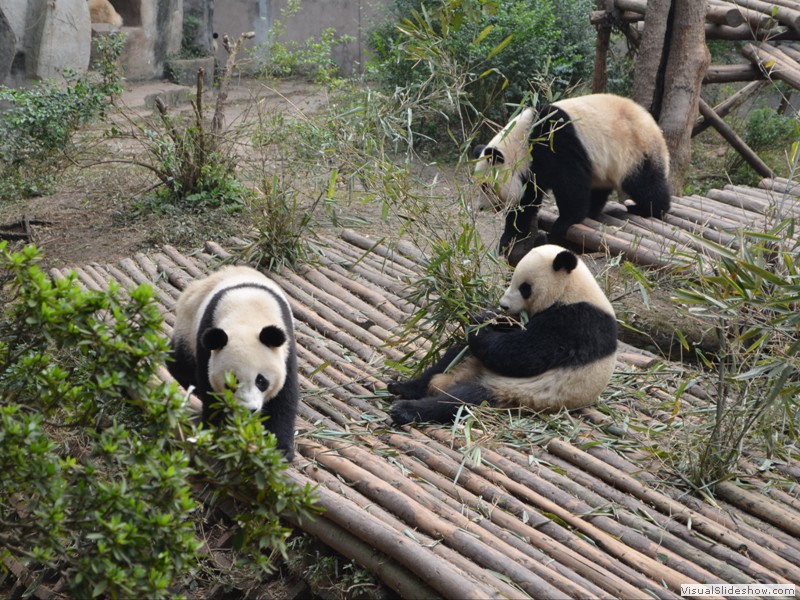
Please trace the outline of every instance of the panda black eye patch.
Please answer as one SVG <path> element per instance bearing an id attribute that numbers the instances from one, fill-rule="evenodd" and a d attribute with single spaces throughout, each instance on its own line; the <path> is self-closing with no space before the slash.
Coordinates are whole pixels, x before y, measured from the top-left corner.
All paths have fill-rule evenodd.
<path id="1" fill-rule="evenodd" d="M 527 300 L 531 296 L 532 292 L 532 288 L 529 282 L 524 282 L 518 287 L 519 291 L 522 298 Z"/>
<path id="2" fill-rule="evenodd" d="M 262 375 L 260 374 L 256 376 L 255 383 L 256 387 L 262 392 L 266 391 L 269 386 L 269 381 Z"/>

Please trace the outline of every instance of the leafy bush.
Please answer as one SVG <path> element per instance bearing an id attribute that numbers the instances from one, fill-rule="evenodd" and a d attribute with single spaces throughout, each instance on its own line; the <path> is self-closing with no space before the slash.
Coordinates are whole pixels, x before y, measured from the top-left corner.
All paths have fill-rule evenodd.
<path id="1" fill-rule="evenodd" d="M 57 159 L 67 147 L 78 128 L 98 117 L 103 117 L 110 105 L 109 99 L 123 91 L 117 63 L 124 41 L 124 36 L 118 33 L 98 38 L 95 43 L 100 57 L 95 66 L 96 71 L 83 74 L 68 71 L 64 73 L 65 82 L 61 84 L 52 81 L 40 82 L 28 88 L 14 88 L 0 87 L 0 103 L 7 106 L 0 115 L 0 198 L 40 193 L 48 188 L 52 178 L 65 161 Z"/>
<path id="2" fill-rule="evenodd" d="M 0 318 L 0 563 L 24 565 L 38 578 L 32 587 L 63 578 L 72 597 L 172 597 L 176 586 L 185 585 L 200 561 L 197 553 L 203 541 L 192 520 L 203 515 L 193 490 L 198 481 L 219 497 L 238 499 L 236 547 L 242 562 L 263 570 L 271 567 L 269 552 L 283 554 L 288 531 L 277 519 L 284 510 L 305 515 L 314 508 L 309 489 L 296 489 L 282 473 L 286 467 L 271 435 L 265 435 L 258 417 L 238 411 L 228 426 L 219 430 L 194 431 L 187 419 L 184 401 L 174 385 L 157 382 L 156 375 L 169 347 L 161 331 L 162 319 L 148 285 L 123 294 L 115 285 L 107 292 L 81 290 L 74 276 L 52 282 L 35 264 L 39 255 L 33 246 L 12 254 L 4 243 L 0 245 L 0 295 L 4 308 Z M 195 445 L 174 439 L 175 429 L 185 430 L 182 439 L 197 438 Z"/>
<path id="3" fill-rule="evenodd" d="M 436 79 L 439 85 L 464 93 L 463 103 L 479 114 L 485 114 L 499 121 L 505 121 L 509 115 L 508 103 L 519 103 L 546 79 L 552 79 L 552 90 L 559 94 L 591 73 L 594 37 L 588 16 L 593 7 L 591 0 L 504 0 L 497 2 L 483 2 L 479 0 L 442 0 L 435 2 L 420 0 L 394 0 L 394 21 L 383 24 L 372 33 L 370 45 L 375 57 L 373 70 L 387 88 L 414 88 Z M 442 60 L 444 54 L 450 60 Z"/>
<path id="4" fill-rule="evenodd" d="M 800 343 L 796 334 L 800 328 L 800 314 L 797 310 L 797 300 L 800 295 L 800 266 L 797 243 L 791 241 L 794 236 L 794 218 L 779 223 L 767 233 L 745 233 L 740 251 L 714 246 L 722 259 L 711 264 L 701 260 L 698 280 L 676 294 L 677 299 L 717 328 L 723 347 L 716 357 L 700 356 L 708 370 L 713 373 L 716 407 L 714 418 L 708 421 L 706 435 L 695 432 L 691 439 L 700 444 L 689 449 L 692 464 L 688 465 L 691 480 L 701 487 L 732 476 L 743 452 L 760 439 L 770 455 L 782 453 L 795 447 L 800 437 L 797 415 L 800 410 Z"/>

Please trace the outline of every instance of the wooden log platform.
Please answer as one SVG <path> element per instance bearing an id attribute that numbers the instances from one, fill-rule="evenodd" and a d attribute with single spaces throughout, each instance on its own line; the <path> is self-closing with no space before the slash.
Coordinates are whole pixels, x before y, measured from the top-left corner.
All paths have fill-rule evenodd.
<path id="1" fill-rule="evenodd" d="M 727 185 L 721 189 L 711 190 L 705 198 L 697 195 L 681 197 L 673 196 L 671 210 L 663 219 L 651 219 L 628 214 L 624 206 L 614 201 L 609 202 L 597 220 L 587 219 L 581 224 L 572 226 L 565 237 L 582 252 L 606 252 L 612 256 L 622 255 L 625 259 L 637 264 L 657 267 L 695 262 L 697 253 L 707 256 L 716 256 L 715 246 L 720 245 L 727 248 L 738 248 L 740 244 L 740 231 L 745 230 L 763 233 L 778 225 L 784 218 L 800 216 L 800 186 L 779 178 L 764 178 L 757 187 Z M 551 201 L 545 200 L 540 216 L 540 227 L 549 231 L 559 214 Z M 794 233 L 797 240 L 800 233 Z"/>
<path id="2" fill-rule="evenodd" d="M 660 460 L 657 432 L 680 436 L 684 423 L 707 418 L 709 391 L 683 380 L 681 365 L 660 363 L 654 356 L 622 346 L 614 377 L 599 406 L 567 414 L 538 417 L 517 412 L 476 411 L 475 419 L 457 426 L 392 427 L 386 418 L 390 400 L 383 383 L 395 373 L 386 365 L 406 353 L 391 342 L 414 309 L 403 297 L 406 283 L 419 276 L 425 257 L 401 243 L 391 246 L 346 229 L 339 236 L 322 239 L 316 258 L 306 269 L 273 275 L 289 296 L 296 320 L 302 400 L 297 427 L 297 458 L 288 473 L 298 483 L 316 485 L 324 515 L 294 524 L 344 555 L 360 562 L 402 597 L 497 598 L 679 598 L 682 583 L 800 583 L 800 468 L 774 457 L 768 470 L 759 470 L 763 457 L 748 457 L 740 479 L 718 485 L 714 501 L 694 494 Z M 719 198 L 675 198 L 676 212 L 664 221 L 606 216 L 575 229 L 588 251 L 603 248 L 630 256 L 630 239 L 642 240 L 641 253 L 656 264 L 670 264 L 685 249 L 714 234 L 737 239 L 735 225 L 765 225 L 771 196 L 794 190 L 789 182 L 775 181 L 756 189 L 721 189 Z M 234 242 L 212 243 L 190 256 L 170 247 L 107 265 L 93 264 L 75 268 L 82 286 L 103 289 L 113 278 L 126 289 L 147 281 L 157 290 L 169 335 L 175 301 L 188 282 L 231 260 Z M 68 269 L 53 269 L 50 275 L 63 278 Z"/>

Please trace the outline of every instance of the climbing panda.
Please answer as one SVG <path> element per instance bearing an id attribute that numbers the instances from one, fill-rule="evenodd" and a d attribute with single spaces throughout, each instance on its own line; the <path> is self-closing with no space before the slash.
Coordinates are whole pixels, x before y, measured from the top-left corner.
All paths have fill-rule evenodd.
<path id="1" fill-rule="evenodd" d="M 192 282 L 182 293 L 177 304 L 175 325 L 171 342 L 171 359 L 168 363 L 169 372 L 184 388 L 193 385 L 203 405 L 202 418 L 204 424 L 219 424 L 223 419 L 216 405 L 212 407 L 212 394 L 224 392 L 226 373 L 232 372 L 236 380 L 235 398 L 241 405 L 266 417 L 265 427 L 277 437 L 277 447 L 291 460 L 294 452 L 293 436 L 299 395 L 297 375 L 297 360 L 292 313 L 286 296 L 277 284 L 255 269 L 243 266 L 231 266 L 222 269 L 203 279 Z"/>
<path id="2" fill-rule="evenodd" d="M 506 253 L 517 238 L 522 239 L 533 229 L 544 192 L 552 190 L 559 214 L 549 235 L 556 241 L 562 239 L 570 226 L 579 223 L 588 216 L 595 217 L 601 212 L 612 190 L 626 193 L 633 202 L 627 205 L 628 213 L 661 218 L 670 209 L 669 156 L 663 135 L 657 123 L 645 109 L 630 99 L 610 94 L 592 94 L 558 101 L 539 110 L 527 107 L 513 119 L 486 145 L 477 146 L 474 151 L 475 160 L 474 175 L 487 193 L 481 202 L 483 209 L 489 202 L 497 209 L 518 209 L 508 211 L 499 250 Z"/>
<path id="3" fill-rule="evenodd" d="M 452 421 L 462 403 L 477 405 L 486 402 L 491 406 L 503 408 L 524 407 L 538 411 L 569 410 L 593 404 L 608 384 L 615 365 L 617 344 L 617 324 L 614 310 L 586 265 L 572 252 L 556 245 L 547 244 L 532 249 L 518 264 L 500 304 L 506 315 L 482 315 L 468 334 L 468 344 L 460 343 L 450 347 L 441 359 L 416 379 L 401 383 L 393 382 L 388 385 L 389 392 L 402 399 L 393 403 L 390 413 L 393 422 L 400 425 L 416 421 L 446 423 Z M 528 314 L 528 322 L 521 326 L 507 317 Z M 445 372 L 455 362 L 456 366 Z"/>

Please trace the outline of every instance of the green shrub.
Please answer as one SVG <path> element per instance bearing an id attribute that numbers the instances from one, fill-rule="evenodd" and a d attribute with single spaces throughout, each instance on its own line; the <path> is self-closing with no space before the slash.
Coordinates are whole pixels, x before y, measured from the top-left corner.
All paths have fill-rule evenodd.
<path id="1" fill-rule="evenodd" d="M 157 370 L 164 362 L 169 346 L 161 330 L 162 320 L 149 285 L 124 293 L 115 285 L 107 292 L 82 290 L 73 277 L 52 281 L 37 267 L 38 253 L 33 246 L 12 254 L 4 243 L 0 245 L 0 296 L 3 308 L 0 318 L 0 563 L 24 564 L 35 578 L 31 591 L 43 581 L 64 578 L 68 592 L 75 598 L 173 597 L 175 588 L 186 585 L 197 570 L 203 537 L 197 533 L 194 519 L 202 517 L 202 506 L 194 496 L 197 483 L 204 483 L 211 498 L 236 499 L 236 564 L 269 570 L 273 554 L 283 554 L 289 530 L 281 525 L 279 517 L 285 510 L 303 515 L 315 509 L 309 489 L 296 489 L 282 472 L 286 467 L 271 435 L 265 435 L 258 417 L 231 406 L 236 416 L 220 430 L 193 430 L 177 387 L 157 381 Z M 183 439 L 197 438 L 194 444 L 173 438 L 176 428 L 184 431 Z M 225 581 L 225 573 L 217 572 L 216 578 Z"/>
<path id="2" fill-rule="evenodd" d="M 595 34 L 587 18 L 594 4 L 589 0 L 503 0 L 495 3 L 476 0 L 442 0 L 435 2 L 420 0 L 395 0 L 392 20 L 378 27 L 371 35 L 371 48 L 375 56 L 372 68 L 386 88 L 414 88 L 438 79 L 438 84 L 464 94 L 463 104 L 479 115 L 485 114 L 498 121 L 505 121 L 511 112 L 506 105 L 520 102 L 549 78 L 553 93 L 559 94 L 591 73 Z"/>
<path id="3" fill-rule="evenodd" d="M 53 178 L 65 162 L 61 157 L 79 127 L 105 115 L 110 105 L 110 98 L 122 92 L 122 85 L 116 62 L 121 52 L 124 39 L 122 33 L 96 39 L 96 45 L 100 58 L 95 65 L 95 71 L 84 74 L 65 71 L 63 84 L 52 81 L 39 82 L 28 88 L 14 88 L 0 87 L 0 104 L 7 106 L 0 114 L 0 198 L 27 196 L 45 191 L 50 188 Z"/>

